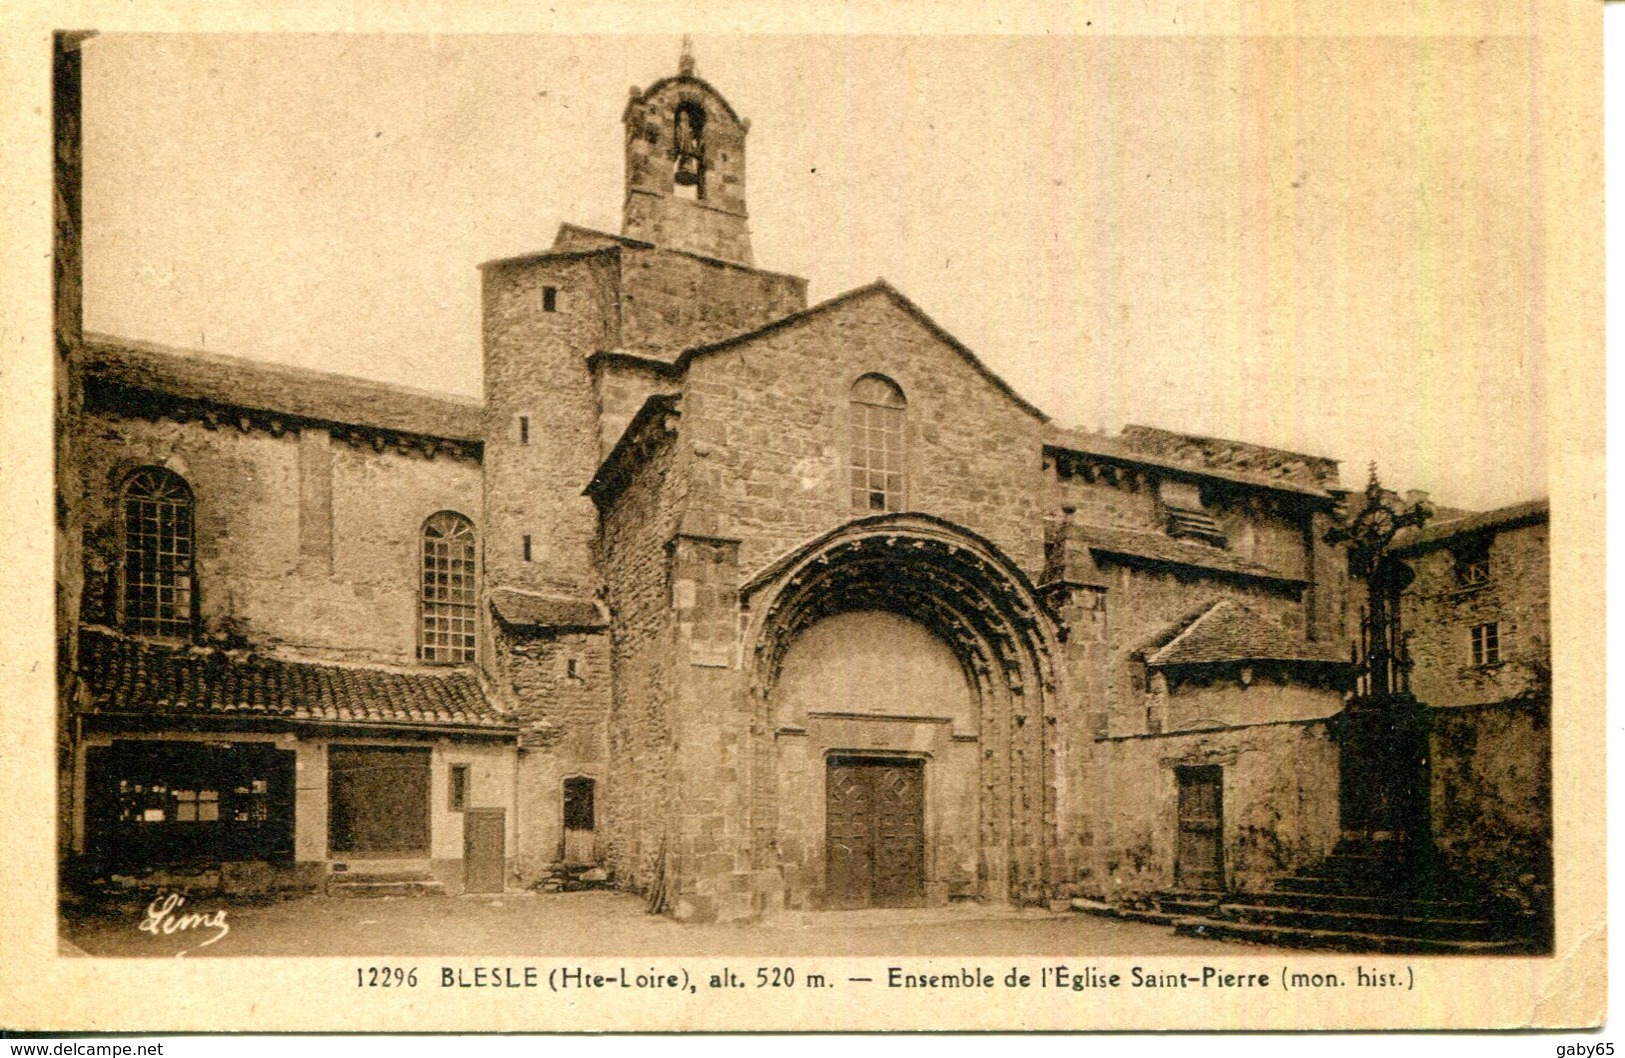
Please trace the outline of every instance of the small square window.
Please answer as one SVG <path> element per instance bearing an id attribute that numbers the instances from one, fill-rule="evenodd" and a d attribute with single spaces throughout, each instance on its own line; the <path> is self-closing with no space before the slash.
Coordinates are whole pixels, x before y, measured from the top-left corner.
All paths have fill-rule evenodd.
<path id="1" fill-rule="evenodd" d="M 1474 545 L 1456 550 L 1452 553 L 1454 581 L 1459 589 L 1470 589 L 1482 587 L 1488 584 L 1490 575 L 1490 562 L 1487 545 L 1479 543 Z"/>
<path id="2" fill-rule="evenodd" d="M 1455 571 L 1456 579 L 1458 587 L 1466 588 L 1481 587 L 1488 583 L 1489 577 L 1489 564 L 1487 558 L 1458 564 Z"/>
<path id="3" fill-rule="evenodd" d="M 1474 626 L 1471 630 L 1471 646 L 1472 664 L 1476 666 L 1488 666 L 1498 664 L 1501 660 L 1498 622 L 1489 622 Z"/>
<path id="4" fill-rule="evenodd" d="M 543 309 L 546 312 L 557 312 L 557 288 L 552 286 L 545 286 L 542 291 Z"/>
<path id="5" fill-rule="evenodd" d="M 469 786 L 469 764 L 454 764 L 449 767 L 448 774 L 448 811 L 464 811 L 467 803 Z"/>

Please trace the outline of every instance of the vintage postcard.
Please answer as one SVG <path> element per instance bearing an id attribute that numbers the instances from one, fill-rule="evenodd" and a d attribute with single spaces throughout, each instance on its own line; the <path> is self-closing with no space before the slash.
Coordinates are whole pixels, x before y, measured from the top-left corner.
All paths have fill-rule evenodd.
<path id="1" fill-rule="evenodd" d="M 59 5 L 7 18 L 9 226 L 26 248 L 8 267 L 5 502 L 16 516 L 3 659 L 4 1027 L 46 1031 L 1583 1029 L 1605 1019 L 1601 5 L 1559 2 L 1329 14 L 1284 4 L 988 12 L 744 7 L 713 13 L 601 7 L 572 20 L 472 10 L 430 22 L 369 8 L 284 17 L 186 6 Z"/>

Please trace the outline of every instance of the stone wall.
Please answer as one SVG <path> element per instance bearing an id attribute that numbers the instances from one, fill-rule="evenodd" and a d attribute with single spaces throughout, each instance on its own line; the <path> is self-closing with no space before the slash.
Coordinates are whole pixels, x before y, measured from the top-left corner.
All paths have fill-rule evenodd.
<path id="1" fill-rule="evenodd" d="M 585 777 L 595 779 L 599 806 L 609 779 L 608 724 L 612 683 L 609 639 L 606 633 L 590 631 L 509 631 L 497 621 L 490 673 L 496 694 L 521 722 L 532 726 L 519 751 L 517 810 L 525 821 L 515 854 L 521 879 L 528 884 L 541 876 L 561 855 L 563 836 L 563 783 L 566 778 Z M 604 812 L 598 812 L 601 833 Z"/>
<path id="2" fill-rule="evenodd" d="M 1064 895 L 1083 895 L 1073 884 L 1088 881 L 1096 875 L 1094 864 L 1097 836 L 1103 834 L 1106 820 L 1098 815 L 1102 805 L 1090 794 L 1097 779 L 1096 761 L 1102 751 L 1097 738 L 1106 731 L 1106 686 L 1121 661 L 1114 662 L 1108 635 L 1107 591 L 1104 587 L 1075 585 L 1053 587 L 1045 599 L 1068 632 L 1060 645 L 1059 669 L 1064 676 L 1069 699 L 1057 704 L 1058 721 L 1050 734 L 1055 753 L 1053 762 L 1058 821 L 1057 874 L 1068 888 Z"/>
<path id="3" fill-rule="evenodd" d="M 1317 510 L 1309 514 L 1306 526 L 1308 542 L 1311 548 L 1307 574 L 1310 580 L 1305 599 L 1309 620 L 1307 631 L 1317 641 L 1337 648 L 1340 653 L 1353 639 L 1357 632 L 1357 620 L 1351 604 L 1352 585 L 1348 573 L 1347 553 L 1343 548 L 1329 545 L 1326 541 L 1334 523 L 1331 511 Z"/>
<path id="4" fill-rule="evenodd" d="M 697 358 L 690 364 L 684 388 L 684 428 L 700 461 L 697 483 L 703 490 L 691 509 L 700 531 L 741 540 L 740 561 L 746 576 L 794 548 L 856 516 L 849 496 L 847 428 L 851 385 L 863 374 L 876 371 L 894 380 L 907 396 L 907 509 L 933 514 L 985 536 L 1035 578 L 1042 566 L 1040 420 L 1012 400 L 884 291 L 873 291 L 738 346 Z"/>
<path id="5" fill-rule="evenodd" d="M 1132 657 L 1150 641 L 1212 601 L 1230 597 L 1287 630 L 1302 635 L 1302 605 L 1291 591 L 1262 584 L 1241 584 L 1232 579 L 1192 572 L 1170 572 L 1106 562 L 1104 570 L 1108 582 L 1103 601 L 1107 634 L 1104 653 L 1107 666 L 1100 699 L 1088 702 L 1095 733 L 1119 735 L 1147 733 L 1145 673 Z"/>
<path id="6" fill-rule="evenodd" d="M 664 839 L 673 796 L 669 772 L 676 724 L 673 686 L 676 644 L 666 546 L 678 524 L 684 482 L 672 472 L 678 455 L 670 438 L 655 448 L 603 517 L 601 549 L 610 617 L 612 692 L 608 730 L 608 751 L 615 782 L 604 790 L 605 852 L 613 876 L 622 885 L 645 892 L 659 883 Z"/>
<path id="7" fill-rule="evenodd" d="M 1553 875 L 1550 700 L 1543 697 L 1483 705 L 1430 710 L 1431 815 L 1435 844 L 1447 868 L 1538 911 L 1549 908 Z"/>
<path id="8" fill-rule="evenodd" d="M 754 329 L 806 308 L 807 280 L 664 249 L 628 249 L 621 252 L 621 350 L 672 360 L 684 349 L 713 343 Z"/>
<path id="9" fill-rule="evenodd" d="M 1339 465 L 1337 460 L 1219 438 L 1184 434 L 1130 423 L 1121 431 L 1120 440 L 1134 449 L 1149 455 L 1213 469 L 1244 473 L 1311 488 L 1325 489 L 1336 488 L 1339 483 Z"/>
<path id="10" fill-rule="evenodd" d="M 1417 579 L 1402 597 L 1403 619 L 1413 663 L 1410 687 L 1419 700 L 1435 707 L 1499 702 L 1525 693 L 1550 693 L 1550 597 L 1549 526 L 1543 522 L 1499 531 L 1488 540 L 1489 581 L 1481 587 L 1465 588 L 1456 583 L 1454 558 L 1448 546 L 1438 546 L 1409 559 Z M 1496 664 L 1474 665 L 1470 630 L 1486 622 L 1498 623 L 1500 659 Z"/>
<path id="11" fill-rule="evenodd" d="M 1309 579 L 1310 554 L 1305 539 L 1307 510 L 1289 495 L 1216 484 L 1203 489 L 1204 508 L 1219 525 L 1226 537 L 1226 550 L 1238 558 L 1263 566 L 1286 576 Z"/>
<path id="12" fill-rule="evenodd" d="M 596 396 L 599 433 L 599 461 L 608 457 L 630 423 L 649 398 L 657 394 L 676 392 L 681 385 L 662 365 L 642 359 L 599 357 L 592 362 L 594 390 Z"/>
<path id="13" fill-rule="evenodd" d="M 422 523 L 433 512 L 454 509 L 480 525 L 480 467 L 472 460 L 351 446 L 314 427 L 277 436 L 265 431 L 94 414 L 89 416 L 80 454 L 85 483 L 85 621 L 117 626 L 116 581 L 123 548 L 120 491 L 127 476 L 142 465 L 166 466 L 187 481 L 195 499 L 196 581 L 205 636 L 243 635 L 250 644 L 316 658 L 408 664 L 416 662 Z"/>
<path id="14" fill-rule="evenodd" d="M 805 307 L 805 280 L 699 258 L 689 253 L 616 245 L 593 251 L 559 252 L 495 263 L 484 268 L 486 569 L 490 585 L 590 597 L 599 586 L 591 552 L 597 532 L 597 513 L 582 492 L 646 397 L 678 387 L 655 367 L 627 358 L 588 360 L 595 353 L 618 350 L 672 358 L 685 348 L 731 336 Z M 532 560 L 523 559 L 523 538 L 532 538 Z M 553 289 L 553 311 L 548 311 L 545 290 Z"/>
<path id="15" fill-rule="evenodd" d="M 1341 688 L 1309 686 L 1287 675 L 1279 665 L 1261 662 L 1246 667 L 1245 683 L 1236 666 L 1173 678 L 1157 671 L 1150 675 L 1151 692 L 1147 699 L 1147 710 L 1157 715 L 1156 726 L 1167 733 L 1225 726 L 1241 726 L 1282 721 L 1325 719 L 1339 712 L 1344 704 Z"/>
<path id="16" fill-rule="evenodd" d="M 586 359 L 592 352 L 617 346 L 617 250 L 579 254 L 555 254 L 489 265 L 484 269 L 485 481 L 486 531 L 484 553 L 487 585 L 591 598 L 599 585 L 593 550 L 598 528 L 597 511 L 582 493 L 598 467 L 599 444 L 596 400 Z M 554 290 L 554 311 L 546 310 L 545 289 Z M 523 540 L 531 537 L 531 559 L 525 561 Z"/>
<path id="17" fill-rule="evenodd" d="M 1095 746 L 1089 857 L 1076 885 L 1084 896 L 1131 904 L 1156 891 L 1174 887 L 1178 835 L 1177 766 L 1218 765 L 1223 769 L 1222 831 L 1227 886 L 1243 891 L 1266 886 L 1273 877 L 1316 863 L 1331 852 L 1340 836 L 1338 812 L 1339 768 L 1338 748 L 1323 722 L 1270 724 L 1211 732 L 1111 738 Z"/>
<path id="18" fill-rule="evenodd" d="M 1158 831 L 1156 842 L 1173 841 L 1172 819 L 1139 819 L 1127 801 L 1108 792 L 1135 788 L 1115 785 L 1114 771 L 1142 745 L 1181 745 L 1162 741 L 1182 729 L 1230 726 L 1235 730 L 1213 733 L 1212 739 L 1240 738 L 1243 732 L 1269 732 L 1275 727 L 1247 727 L 1323 719 L 1341 710 L 1341 693 L 1337 688 L 1309 686 L 1266 665 L 1253 666 L 1252 683 L 1242 686 L 1238 667 L 1193 682 L 1186 673 L 1171 689 L 1164 675 L 1148 671 L 1135 655 L 1149 640 L 1217 598 L 1232 598 L 1293 631 L 1301 628 L 1303 608 L 1290 591 L 1262 584 L 1244 585 L 1229 578 L 1122 565 L 1107 560 L 1095 574 L 1097 583 L 1056 588 L 1049 597 L 1069 631 L 1062 648 L 1073 705 L 1062 712 L 1057 738 L 1064 751 L 1058 755 L 1064 824 L 1061 835 L 1062 877 L 1099 882 L 1102 855 L 1131 863 L 1144 841 L 1111 843 L 1113 828 L 1125 822 Z M 1331 761 L 1330 826 L 1335 830 L 1337 807 L 1335 747 L 1313 758 Z M 1272 745 L 1252 734 L 1248 745 Z M 1090 895 L 1101 895 L 1110 889 L 1096 884 Z M 1172 867 L 1157 859 L 1156 870 Z"/>
<path id="19" fill-rule="evenodd" d="M 670 771 L 672 802 L 667 809 L 667 881 L 673 913 L 679 919 L 739 921 L 783 906 L 783 890 L 777 865 L 765 865 L 755 874 L 751 826 L 753 769 L 761 766 L 768 733 L 755 724 L 754 702 L 740 677 L 738 545 L 731 541 L 679 532 L 668 547 L 675 639 L 671 675 L 676 729 Z"/>
<path id="20" fill-rule="evenodd" d="M 1074 472 L 1069 463 L 1064 471 L 1061 461 L 1049 459 L 1047 469 L 1051 470 L 1049 506 L 1051 512 L 1071 511 L 1071 520 L 1081 524 L 1130 529 L 1149 532 L 1163 532 L 1166 524 L 1157 499 L 1157 478 L 1154 472 L 1113 465 L 1111 474 Z"/>
<path id="21" fill-rule="evenodd" d="M 1224 554 L 1266 568 L 1283 576 L 1309 579 L 1311 556 L 1306 537 L 1311 509 L 1292 495 L 1215 480 L 1191 487 L 1200 494 L 1204 513 L 1212 517 L 1225 537 Z M 1068 511 L 1074 524 L 1162 533 L 1168 530 L 1167 511 L 1158 494 L 1163 480 L 1177 480 L 1158 468 L 1094 461 L 1082 456 L 1048 461 L 1051 477 L 1050 511 Z"/>

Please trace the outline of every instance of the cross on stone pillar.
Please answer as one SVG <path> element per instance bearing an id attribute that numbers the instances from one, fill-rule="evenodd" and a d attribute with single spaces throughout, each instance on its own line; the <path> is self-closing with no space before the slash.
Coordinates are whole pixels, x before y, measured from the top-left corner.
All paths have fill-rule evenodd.
<path id="1" fill-rule="evenodd" d="M 1408 506 L 1398 502 L 1380 484 L 1375 463 L 1371 463 L 1364 507 L 1345 524 L 1334 528 L 1326 536 L 1328 544 L 1348 543 L 1350 575 L 1366 583 L 1368 600 L 1362 618 L 1356 661 L 1360 668 L 1360 696 L 1374 698 L 1408 693 L 1409 659 L 1400 622 L 1399 595 L 1414 577 L 1410 569 L 1388 552 L 1394 538 L 1402 528 L 1421 527 L 1433 512 L 1426 500 Z"/>
<path id="2" fill-rule="evenodd" d="M 1433 512 L 1424 500 L 1408 507 L 1381 486 L 1373 463 L 1362 509 L 1326 535 L 1327 543 L 1348 545 L 1350 576 L 1365 581 L 1368 601 L 1362 615 L 1359 641 L 1353 653 L 1358 679 L 1355 695 L 1333 725 L 1340 747 L 1340 820 L 1345 839 L 1340 849 L 1377 856 L 1418 884 L 1427 876 L 1432 862 L 1428 796 L 1426 712 L 1409 693 L 1408 676 L 1410 665 L 1400 620 L 1400 594 L 1414 575 L 1391 551 L 1395 537 L 1403 528 L 1420 527 Z"/>

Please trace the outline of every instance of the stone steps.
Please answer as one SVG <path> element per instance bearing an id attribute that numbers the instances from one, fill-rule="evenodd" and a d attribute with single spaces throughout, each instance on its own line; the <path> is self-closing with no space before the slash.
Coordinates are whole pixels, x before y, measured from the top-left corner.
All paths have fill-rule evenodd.
<path id="1" fill-rule="evenodd" d="M 411 897 L 444 896 L 446 892 L 444 885 L 437 880 L 400 880 L 361 882 L 350 880 L 330 882 L 327 890 L 329 896 L 365 898 L 388 897 Z"/>
<path id="2" fill-rule="evenodd" d="M 1332 911 L 1312 910 L 1293 905 L 1228 902 L 1222 903 L 1211 917 L 1225 921 L 1305 930 L 1316 933 L 1343 933 L 1424 940 L 1501 941 L 1509 939 L 1509 923 L 1480 915 L 1476 917 L 1447 917 L 1406 915 L 1397 913 Z"/>
<path id="3" fill-rule="evenodd" d="M 1225 902 L 1235 904 L 1268 905 L 1288 899 L 1292 905 L 1307 911 L 1326 912 L 1344 912 L 1354 914 L 1389 914 L 1408 917 L 1471 918 L 1482 908 L 1481 902 L 1457 899 L 1421 899 L 1341 892 L 1298 892 L 1279 889 L 1269 892 L 1227 894 Z M 1215 907 L 1218 902 L 1216 898 L 1209 903 Z"/>
<path id="4" fill-rule="evenodd" d="M 1273 880 L 1272 890 L 1279 894 L 1301 894 L 1363 897 L 1413 902 L 1472 902 L 1476 895 L 1433 879 L 1425 879 L 1404 875 L 1354 877 L 1322 873 L 1319 869 L 1312 873 L 1306 872 Z"/>
<path id="5" fill-rule="evenodd" d="M 1174 923 L 1174 933 L 1185 936 L 1277 946 L 1360 953 L 1481 955 L 1486 954 L 1524 954 L 1530 949 L 1523 939 L 1477 940 L 1409 937 L 1341 930 L 1319 930 L 1288 926 L 1228 921 L 1205 917 L 1181 918 Z"/>
<path id="6" fill-rule="evenodd" d="M 1431 857 L 1399 842 L 1346 840 L 1316 866 L 1273 880 L 1266 891 L 1217 894 L 1175 890 L 1157 895 L 1157 910 L 1178 916 L 1173 929 L 1182 935 L 1265 944 L 1355 952 L 1422 953 L 1518 953 L 1532 951 L 1534 921 L 1500 900 L 1474 890 L 1439 869 Z"/>
<path id="7" fill-rule="evenodd" d="M 364 898 L 446 896 L 445 886 L 425 870 L 408 869 L 392 871 L 333 872 L 328 875 L 327 892 L 329 896 Z"/>
<path id="8" fill-rule="evenodd" d="M 1177 917 L 1202 915 L 1214 912 L 1219 907 L 1220 895 L 1209 892 L 1173 890 L 1159 894 L 1157 901 L 1159 910 Z"/>

